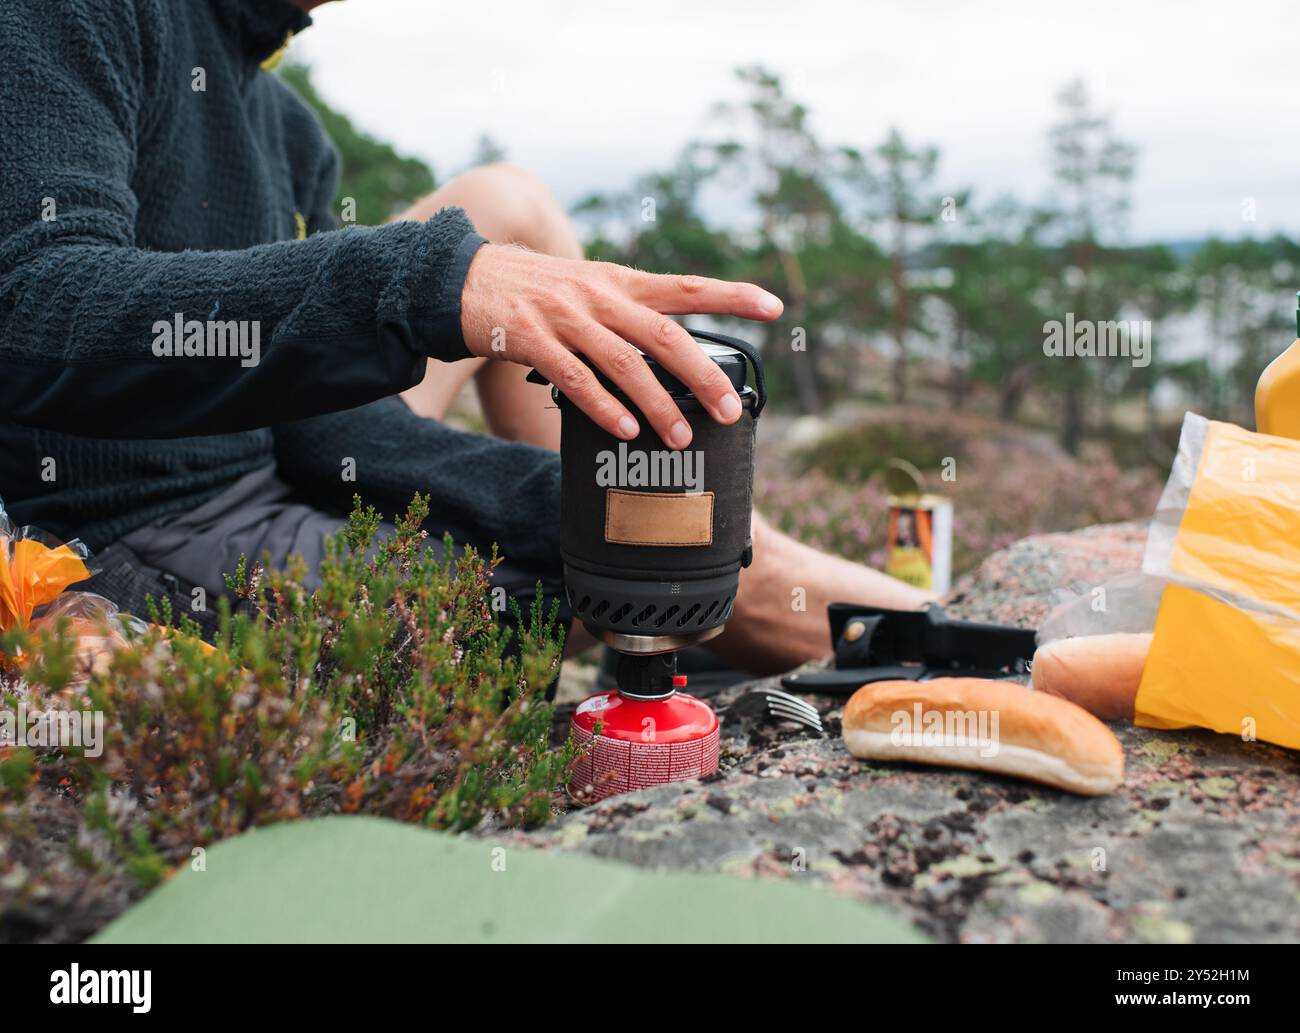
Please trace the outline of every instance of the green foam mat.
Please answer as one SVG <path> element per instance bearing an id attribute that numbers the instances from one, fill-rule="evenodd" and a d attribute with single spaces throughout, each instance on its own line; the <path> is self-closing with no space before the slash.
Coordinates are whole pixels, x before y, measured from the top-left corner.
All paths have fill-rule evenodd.
<path id="1" fill-rule="evenodd" d="M 206 852 L 204 872 L 186 867 L 94 938 L 101 943 L 376 942 L 921 942 L 925 939 L 906 922 L 888 913 L 813 887 L 772 880 L 755 881 L 713 874 L 663 873 L 583 856 L 557 854 L 435 832 L 387 820 L 360 816 L 325 818 L 266 827 L 217 844 Z"/>

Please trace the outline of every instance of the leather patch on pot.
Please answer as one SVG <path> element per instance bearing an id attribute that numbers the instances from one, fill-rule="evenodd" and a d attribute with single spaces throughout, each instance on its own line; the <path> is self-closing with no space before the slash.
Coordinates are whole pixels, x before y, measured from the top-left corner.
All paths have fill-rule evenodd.
<path id="1" fill-rule="evenodd" d="M 706 546 L 712 544 L 713 532 L 712 524 L 714 492 L 693 494 L 640 492 L 609 488 L 606 493 L 605 541 L 610 543 L 645 546 Z"/>

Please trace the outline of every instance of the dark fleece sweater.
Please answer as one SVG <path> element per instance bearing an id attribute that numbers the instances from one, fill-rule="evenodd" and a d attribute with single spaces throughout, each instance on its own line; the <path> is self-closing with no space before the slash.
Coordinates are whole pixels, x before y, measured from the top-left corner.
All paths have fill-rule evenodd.
<path id="1" fill-rule="evenodd" d="M 15 519 L 100 548 L 144 524 L 203 504 L 246 473 L 275 461 L 281 476 L 322 507 L 345 512 L 354 493 L 392 515 L 417 491 L 432 493 L 431 528 L 483 546 L 495 541 L 515 560 L 557 566 L 558 460 L 549 452 L 454 430 L 414 416 L 395 394 L 420 381 L 427 357 L 452 360 L 468 356 L 460 329 L 460 292 L 480 238 L 462 211 L 450 208 L 426 222 L 337 230 L 332 208 L 340 161 L 314 114 L 261 62 L 311 19 L 283 0 L 3 0 L 0 11 L 0 379 L 0 496 Z M 182 320 L 259 322 L 261 360 L 253 366 L 232 355 L 159 355 L 159 323 L 173 324 Z M 346 459 L 355 462 L 355 481 L 342 479 Z"/>

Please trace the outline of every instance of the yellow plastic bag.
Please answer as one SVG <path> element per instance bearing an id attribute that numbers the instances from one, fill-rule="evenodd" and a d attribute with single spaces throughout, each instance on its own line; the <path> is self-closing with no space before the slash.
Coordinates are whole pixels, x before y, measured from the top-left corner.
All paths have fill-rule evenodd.
<path id="1" fill-rule="evenodd" d="M 1261 434 L 1187 414 L 1177 457 L 1150 530 L 1143 573 L 1167 580 L 1156 615 L 1153 640 L 1136 697 L 1135 723 L 1160 728 L 1199 726 L 1300 749 L 1300 442 Z"/>
<path id="2" fill-rule="evenodd" d="M 1300 441 L 1249 432 L 1232 424 L 1206 421 L 1195 476 L 1173 544 L 1166 575 L 1252 600 L 1281 607 L 1300 617 Z"/>
<path id="3" fill-rule="evenodd" d="M 1135 702 L 1135 724 L 1156 728 L 1206 727 L 1215 731 L 1300 749 L 1300 623 L 1275 614 L 1245 610 L 1197 590 L 1173 584 L 1166 587 L 1158 613 L 1152 643 Z"/>

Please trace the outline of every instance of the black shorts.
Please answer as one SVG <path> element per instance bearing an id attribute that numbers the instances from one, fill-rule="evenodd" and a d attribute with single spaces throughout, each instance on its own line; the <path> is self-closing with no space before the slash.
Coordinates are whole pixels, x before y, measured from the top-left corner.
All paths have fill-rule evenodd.
<path id="1" fill-rule="evenodd" d="M 146 617 L 145 596 L 169 597 L 174 613 L 189 615 L 210 639 L 217 629 L 216 599 L 226 593 L 223 575 L 234 572 L 242 554 L 251 563 L 269 555 L 271 567 L 282 568 L 291 555 L 301 556 L 307 563 L 306 587 L 310 590 L 319 586 L 319 567 L 325 555 L 325 540 L 338 532 L 347 520 L 343 515 L 324 512 L 308 504 L 269 466 L 245 476 L 215 498 L 188 513 L 167 518 L 131 532 L 95 556 L 92 565 L 101 569 L 83 588 L 109 598 L 123 610 Z M 561 579 L 553 571 L 542 573 L 511 563 L 507 557 L 491 572 L 492 584 L 516 600 L 526 617 L 540 579 L 546 604 L 558 598 L 566 634 L 570 617 Z M 395 529 L 393 523 L 381 524 L 377 539 L 387 538 Z M 430 535 L 428 547 L 442 553 L 443 541 Z M 202 609 L 194 609 L 195 588 L 202 588 Z"/>

